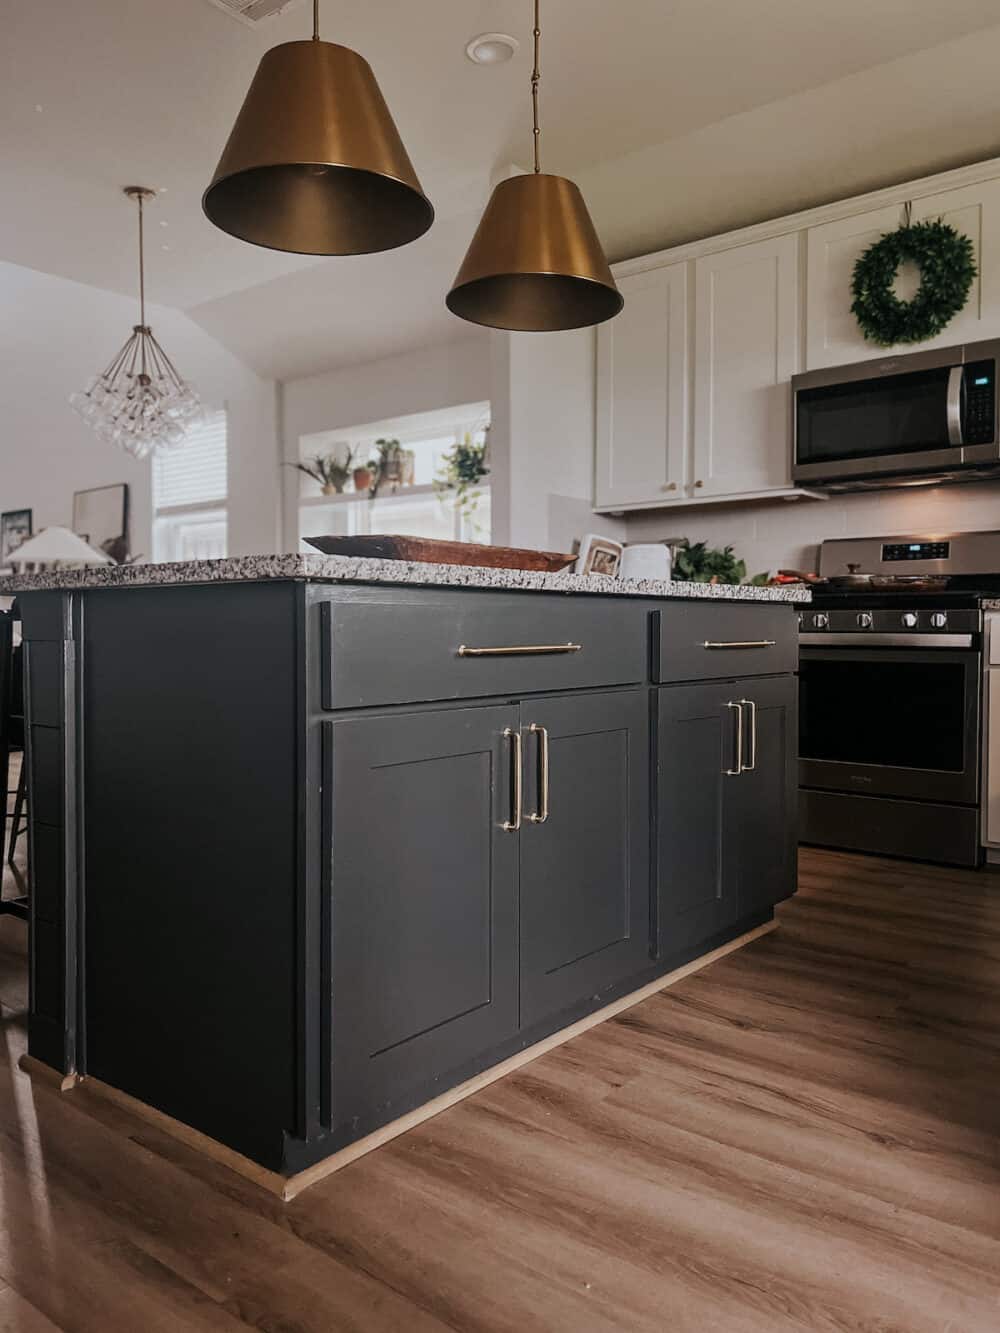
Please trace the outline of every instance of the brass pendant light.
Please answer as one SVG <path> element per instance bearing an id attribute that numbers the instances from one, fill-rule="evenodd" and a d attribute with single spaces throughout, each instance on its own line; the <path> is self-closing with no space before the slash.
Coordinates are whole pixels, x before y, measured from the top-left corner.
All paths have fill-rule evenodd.
<path id="1" fill-rule="evenodd" d="M 579 188 L 570 180 L 540 172 L 538 99 L 539 83 L 539 0 L 534 1 L 534 65 L 532 75 L 534 173 L 502 181 L 494 190 L 447 300 L 448 309 L 465 320 L 499 329 L 525 331 L 559 331 L 598 324 L 617 315 L 624 305 Z"/>
<path id="2" fill-rule="evenodd" d="M 264 54 L 203 202 L 204 213 L 220 229 L 250 243 L 278 250 L 315 255 L 349 255 L 387 250 L 413 241 L 429 229 L 435 213 L 422 188 L 368 62 L 355 51 L 319 39 L 319 0 L 313 0 L 313 40 L 283 43 Z"/>

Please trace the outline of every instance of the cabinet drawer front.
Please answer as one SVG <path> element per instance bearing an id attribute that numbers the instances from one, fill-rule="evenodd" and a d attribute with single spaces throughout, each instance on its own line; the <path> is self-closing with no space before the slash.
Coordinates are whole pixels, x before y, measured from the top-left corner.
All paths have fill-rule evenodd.
<path id="1" fill-rule="evenodd" d="M 798 665 L 798 623 L 795 608 L 782 604 L 688 604 L 662 608 L 654 638 L 656 646 L 655 678 L 658 682 L 691 681 L 794 672 Z"/>
<path id="2" fill-rule="evenodd" d="M 647 677 L 649 610 L 624 599 L 621 604 L 588 605 L 579 599 L 543 601 L 522 607 L 490 606 L 488 594 L 463 604 L 429 606 L 325 602 L 321 606 L 323 633 L 323 706 L 328 709 L 507 695 L 642 682 Z"/>

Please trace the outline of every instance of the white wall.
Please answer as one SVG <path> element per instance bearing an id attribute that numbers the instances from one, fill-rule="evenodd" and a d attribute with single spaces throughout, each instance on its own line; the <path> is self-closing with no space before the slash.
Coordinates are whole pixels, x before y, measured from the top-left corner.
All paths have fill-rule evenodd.
<path id="1" fill-rule="evenodd" d="M 32 508 L 35 531 L 52 524 L 71 525 L 73 491 L 122 481 L 130 483 L 133 552 L 149 555 L 151 548 L 151 467 L 98 440 L 68 404 L 69 394 L 87 384 L 110 360 L 138 318 L 134 300 L 11 264 L 0 263 L 0 510 Z M 226 406 L 229 414 L 229 548 L 232 555 L 277 550 L 279 475 L 274 384 L 259 378 L 180 312 L 152 306 L 148 313 L 151 325 L 183 376 L 192 382 L 207 405 Z"/>
<path id="2" fill-rule="evenodd" d="M 826 538 L 887 535 L 932 534 L 1000 528 L 1000 483 L 974 483 L 838 496 L 825 500 L 772 501 L 758 504 L 727 505 L 636 516 L 626 520 L 629 542 L 684 536 L 716 546 L 733 545 L 737 555 L 746 560 L 748 575 L 785 568 L 815 570 L 819 543 Z"/>
<path id="3" fill-rule="evenodd" d="M 299 461 L 299 437 L 330 430 L 337 430 L 415 413 L 491 399 L 491 354 L 490 335 L 475 328 L 459 339 L 403 354 L 284 383 L 281 388 L 281 429 L 284 460 L 289 463 Z M 296 474 L 287 468 L 283 469 L 284 516 L 284 550 L 297 551 L 299 480 Z"/>

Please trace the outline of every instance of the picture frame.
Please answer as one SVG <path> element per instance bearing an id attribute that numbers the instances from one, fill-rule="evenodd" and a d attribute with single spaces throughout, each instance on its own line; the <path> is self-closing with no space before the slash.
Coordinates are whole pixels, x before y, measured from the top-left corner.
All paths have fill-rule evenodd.
<path id="1" fill-rule="evenodd" d="M 624 546 L 615 540 L 595 534 L 588 534 L 582 541 L 574 572 L 580 574 L 601 574 L 611 577 L 618 577 L 620 570 Z"/>
<path id="2" fill-rule="evenodd" d="M 33 511 L 30 508 L 0 512 L 0 568 L 8 569 L 10 558 L 22 544 L 33 535 Z"/>
<path id="3" fill-rule="evenodd" d="M 125 563 L 129 555 L 129 487 L 127 482 L 73 492 L 72 531 L 95 549 L 109 555 L 117 564 Z"/>

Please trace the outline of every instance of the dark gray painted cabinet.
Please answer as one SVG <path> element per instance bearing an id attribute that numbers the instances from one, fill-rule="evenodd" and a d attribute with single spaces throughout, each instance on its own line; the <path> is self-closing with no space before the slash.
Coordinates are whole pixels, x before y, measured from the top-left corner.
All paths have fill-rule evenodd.
<path id="1" fill-rule="evenodd" d="M 767 910 L 795 891 L 796 717 L 796 677 L 782 676 L 660 688 L 657 692 L 657 846 L 659 953 L 671 957 L 712 938 L 738 921 Z"/>
<path id="2" fill-rule="evenodd" d="M 500 827 L 509 814 L 511 748 L 503 733 L 518 726 L 517 707 L 478 707 L 325 722 L 332 871 L 331 1122 L 392 1105 L 393 1099 L 428 1084 L 514 1033 L 517 1024 L 515 911 L 517 836 Z"/>
<path id="3" fill-rule="evenodd" d="M 647 691 L 543 699 L 522 704 L 526 778 L 526 811 L 537 816 L 544 808 L 541 777 L 547 747 L 549 771 L 547 817 L 543 823 L 526 818 L 520 833 L 520 1024 L 525 1028 L 639 971 L 650 959 L 648 830 L 649 792 Z"/>

